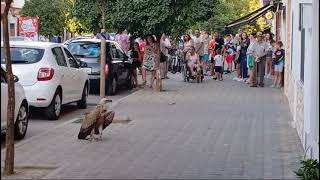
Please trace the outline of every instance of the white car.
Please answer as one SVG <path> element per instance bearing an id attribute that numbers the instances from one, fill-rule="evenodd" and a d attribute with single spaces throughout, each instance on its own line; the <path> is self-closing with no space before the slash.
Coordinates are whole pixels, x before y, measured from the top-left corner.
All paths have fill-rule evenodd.
<path id="1" fill-rule="evenodd" d="M 14 136 L 16 140 L 20 140 L 24 138 L 27 130 L 28 124 L 28 116 L 29 108 L 27 100 L 23 88 L 18 81 L 18 79 L 15 75 L 15 84 L 14 82 L 15 90 L 15 108 L 14 117 L 15 121 L 14 126 Z M 8 87 L 6 77 L 6 73 L 1 66 L 1 132 L 2 132 L 6 131 L 7 127 L 7 118 L 8 98 Z"/>
<path id="2" fill-rule="evenodd" d="M 21 42 L 18 41 L 14 42 L 10 42 L 10 49 L 13 69 L 13 73 L 18 76 L 20 83 L 23 87 L 30 107 L 44 108 L 44 112 L 48 119 L 53 120 L 58 120 L 61 110 L 61 106 L 68 103 L 77 102 L 77 107 L 83 109 L 87 107 L 87 99 L 89 88 L 89 81 L 88 76 L 85 70 L 80 67 L 86 67 L 86 63 L 78 61 L 62 44 L 46 42 Z M 1 47 L 1 63 L 5 64 L 3 46 Z"/>

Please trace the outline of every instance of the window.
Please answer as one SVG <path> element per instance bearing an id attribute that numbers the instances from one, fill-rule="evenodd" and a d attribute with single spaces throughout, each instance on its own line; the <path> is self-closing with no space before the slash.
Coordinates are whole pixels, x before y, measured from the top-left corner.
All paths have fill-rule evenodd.
<path id="1" fill-rule="evenodd" d="M 52 51 L 53 54 L 57 63 L 59 66 L 63 66 L 67 67 L 67 65 L 65 57 L 63 52 L 61 48 L 59 47 L 55 47 L 57 48 L 53 48 Z"/>
<path id="2" fill-rule="evenodd" d="M 301 57 L 300 72 L 300 79 L 303 83 L 304 81 L 304 70 L 305 54 L 305 30 L 306 29 L 302 28 L 301 37 Z"/>
<path id="3" fill-rule="evenodd" d="M 75 68 L 79 68 L 79 66 L 77 62 L 69 51 L 65 48 L 64 49 L 68 59 L 68 61 L 70 65 L 70 67 Z"/>
<path id="4" fill-rule="evenodd" d="M 122 58 L 120 59 L 124 58 L 124 53 L 120 46 L 118 44 L 117 46 L 117 52 L 119 56 L 119 58 Z"/>
<path id="5" fill-rule="evenodd" d="M 92 58 L 96 58 L 100 57 L 100 45 L 99 43 L 87 42 L 71 42 L 68 46 L 67 48 L 69 49 L 71 53 L 75 55 L 77 57 Z"/>
<path id="6" fill-rule="evenodd" d="M 10 48 L 11 58 L 11 62 L 14 64 L 30 64 L 35 63 L 41 60 L 44 54 L 44 49 L 29 48 L 19 47 L 12 47 Z M 1 47 L 1 64 L 5 64 L 5 52 L 3 47 Z"/>
<path id="7" fill-rule="evenodd" d="M 294 13 L 292 12 L 291 18 L 292 16 L 291 27 L 291 42 L 290 47 L 291 45 L 291 52 L 290 50 L 291 57 L 290 68 L 292 71 L 293 57 L 293 46 L 294 34 L 293 27 L 294 29 L 293 23 L 294 25 Z"/>
<path id="8" fill-rule="evenodd" d="M 117 47 L 116 48 L 115 44 L 111 44 L 112 57 L 115 58 L 120 58 L 120 55 L 119 55 Z"/>
<path id="9" fill-rule="evenodd" d="M 14 23 L 10 23 L 9 29 L 10 33 L 10 36 L 15 36 L 15 24 Z"/>
<path id="10" fill-rule="evenodd" d="M 5 71 L 1 68 L 1 83 L 6 83 L 6 75 Z"/>
<path id="11" fill-rule="evenodd" d="M 309 42 L 311 41 L 310 36 L 311 29 L 312 25 L 311 26 L 312 22 L 310 19 L 312 19 L 312 4 L 310 3 L 303 3 L 299 4 L 300 11 L 299 12 L 299 29 L 301 32 L 301 52 L 300 75 L 300 80 L 303 84 L 304 80 L 304 66 L 306 58 L 306 52 L 305 52 L 309 47 Z"/>

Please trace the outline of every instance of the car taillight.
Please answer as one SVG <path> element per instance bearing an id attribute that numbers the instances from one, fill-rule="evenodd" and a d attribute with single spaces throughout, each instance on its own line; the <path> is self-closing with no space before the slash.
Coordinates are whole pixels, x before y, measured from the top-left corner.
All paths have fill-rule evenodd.
<path id="1" fill-rule="evenodd" d="M 107 63 L 105 66 L 105 74 L 108 74 L 109 70 L 109 65 Z"/>
<path id="2" fill-rule="evenodd" d="M 54 69 L 50 68 L 40 68 L 38 72 L 37 80 L 40 81 L 47 81 L 52 79 L 54 74 Z"/>

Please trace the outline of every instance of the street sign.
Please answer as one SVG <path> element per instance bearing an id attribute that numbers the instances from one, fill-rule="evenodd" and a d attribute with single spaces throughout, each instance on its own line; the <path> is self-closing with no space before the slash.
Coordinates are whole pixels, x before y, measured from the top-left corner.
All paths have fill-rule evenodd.
<path id="1" fill-rule="evenodd" d="M 19 24 L 18 29 L 20 36 L 26 37 L 30 38 L 35 41 L 38 41 L 39 35 L 39 18 L 37 17 L 32 17 L 26 16 L 28 17 L 20 17 L 18 18 L 18 22 Z"/>

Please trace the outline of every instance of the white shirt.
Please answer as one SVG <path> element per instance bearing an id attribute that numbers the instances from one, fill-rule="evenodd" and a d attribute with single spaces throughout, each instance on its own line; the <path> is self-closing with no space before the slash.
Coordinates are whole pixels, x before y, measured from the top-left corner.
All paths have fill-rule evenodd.
<path id="1" fill-rule="evenodd" d="M 223 60 L 221 59 L 223 59 L 221 55 L 216 55 L 214 58 L 215 66 L 223 66 Z"/>

